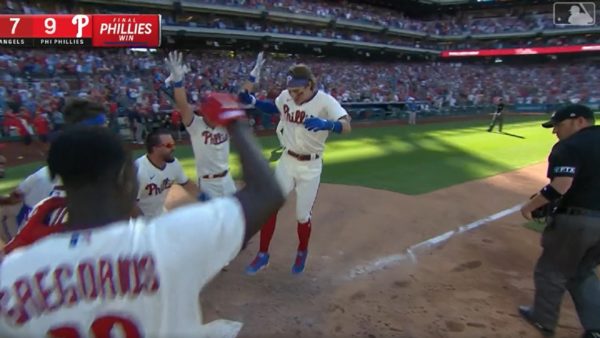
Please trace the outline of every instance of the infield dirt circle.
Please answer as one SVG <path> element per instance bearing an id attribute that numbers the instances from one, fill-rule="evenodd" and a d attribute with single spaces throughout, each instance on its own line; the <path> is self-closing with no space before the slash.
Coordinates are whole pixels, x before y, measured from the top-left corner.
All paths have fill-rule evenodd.
<path id="1" fill-rule="evenodd" d="M 271 248 L 271 260 L 268 268 L 251 277 L 243 274 L 244 267 L 254 258 L 258 244 L 258 236 L 254 237 L 248 246 L 200 295 L 206 321 L 223 318 L 244 322 L 240 337 L 505 337 L 539 337 L 538 333 L 520 318 L 516 311 L 517 305 L 530 303 L 533 295 L 532 271 L 540 251 L 539 234 L 522 226 L 526 222 L 518 212 L 452 237 L 443 243 L 416 256 L 416 262 L 403 260 L 379 267 L 375 262 L 404 252 L 410 246 L 517 205 L 545 184 L 545 162 L 520 170 L 458 185 L 419 196 L 411 196 L 363 187 L 322 184 L 313 211 L 313 225 L 307 268 L 302 276 L 292 276 L 290 271 L 297 245 L 296 225 L 294 214 L 295 201 L 293 195 L 279 214 L 277 226 Z M 567 293 L 556 337 L 578 337 L 581 333 L 580 326 Z M 356 274 L 362 268 L 369 267 L 370 273 Z M 178 197 L 179 191 L 174 189 L 171 198 Z"/>

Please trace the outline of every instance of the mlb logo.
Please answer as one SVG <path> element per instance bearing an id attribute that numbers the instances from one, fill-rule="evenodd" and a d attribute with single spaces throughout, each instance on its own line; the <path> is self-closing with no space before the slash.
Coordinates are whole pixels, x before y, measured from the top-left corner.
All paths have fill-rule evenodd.
<path id="1" fill-rule="evenodd" d="M 554 25 L 588 26 L 596 25 L 596 8 L 594 2 L 555 2 L 553 8 L 554 6 L 553 20 L 554 18 Z"/>

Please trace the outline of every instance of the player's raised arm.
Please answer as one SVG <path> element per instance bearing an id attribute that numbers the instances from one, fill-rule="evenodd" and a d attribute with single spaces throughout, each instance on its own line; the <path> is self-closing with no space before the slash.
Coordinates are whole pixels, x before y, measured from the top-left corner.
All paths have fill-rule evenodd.
<path id="1" fill-rule="evenodd" d="M 181 52 L 175 51 L 171 51 L 165 61 L 166 66 L 170 73 L 169 77 L 164 82 L 169 83 L 174 87 L 174 98 L 177 108 L 181 112 L 183 124 L 188 127 L 192 122 L 194 114 L 192 109 L 187 100 L 187 95 L 184 86 L 184 79 L 185 75 L 189 70 L 187 66 L 183 64 L 183 57 Z"/>
<path id="2" fill-rule="evenodd" d="M 263 52 L 260 52 L 257 57 L 256 63 L 249 76 L 242 87 L 242 91 L 240 92 L 238 96 L 241 103 L 254 106 L 257 109 L 265 113 L 270 114 L 275 114 L 280 113 L 276 106 L 274 102 L 269 100 L 257 100 L 255 96 L 251 93 L 260 80 L 260 74 L 265 61 Z"/>

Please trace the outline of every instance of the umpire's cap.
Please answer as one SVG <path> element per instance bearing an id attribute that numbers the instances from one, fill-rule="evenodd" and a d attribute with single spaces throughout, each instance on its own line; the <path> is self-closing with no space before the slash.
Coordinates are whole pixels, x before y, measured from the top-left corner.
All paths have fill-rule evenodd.
<path id="1" fill-rule="evenodd" d="M 564 120 L 573 118 L 582 117 L 586 119 L 593 119 L 594 115 L 593 111 L 588 107 L 584 105 L 578 104 L 571 104 L 560 109 L 553 113 L 550 120 L 541 125 L 545 128 L 552 128 Z"/>

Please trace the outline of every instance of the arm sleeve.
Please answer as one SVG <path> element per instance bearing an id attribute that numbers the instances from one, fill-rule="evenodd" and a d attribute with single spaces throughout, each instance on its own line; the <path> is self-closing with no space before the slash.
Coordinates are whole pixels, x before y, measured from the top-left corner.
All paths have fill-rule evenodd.
<path id="1" fill-rule="evenodd" d="M 201 129 L 201 123 L 203 123 L 203 121 L 201 121 L 201 118 L 197 116 L 194 113 L 194 116 L 192 118 L 192 122 L 188 125 L 185 126 L 186 129 L 190 135 L 197 135 L 199 130 Z"/>
<path id="2" fill-rule="evenodd" d="M 149 227 L 154 245 L 161 254 L 161 258 L 163 266 L 179 266 L 185 261 L 186 271 L 192 285 L 202 285 L 211 279 L 238 254 L 241 249 L 245 231 L 245 220 L 242 208 L 238 199 L 234 197 L 216 198 L 204 203 L 196 203 L 178 208 L 153 220 Z"/>
<path id="3" fill-rule="evenodd" d="M 40 177 L 43 176 L 48 176 L 49 178 L 49 171 L 47 166 L 45 166 L 34 173 L 25 178 L 25 180 L 20 183 L 17 188 L 18 191 L 24 194 L 27 194 L 31 192 L 34 187 L 38 182 Z"/>
<path id="4" fill-rule="evenodd" d="M 275 114 L 279 113 L 279 111 L 276 106 L 274 102 L 266 100 L 256 100 L 255 107 L 259 110 L 265 113 L 270 114 Z"/>
<path id="5" fill-rule="evenodd" d="M 559 142 L 553 148 L 549 158 L 549 163 L 547 176 L 551 179 L 558 177 L 575 177 L 580 166 L 580 159 L 576 152 L 566 146 L 566 145 Z"/>
<path id="6" fill-rule="evenodd" d="M 333 120 L 336 121 L 345 116 L 348 115 L 346 110 L 342 107 L 340 103 L 332 97 L 331 96 L 327 96 L 326 105 L 327 115 L 327 119 Z"/>

